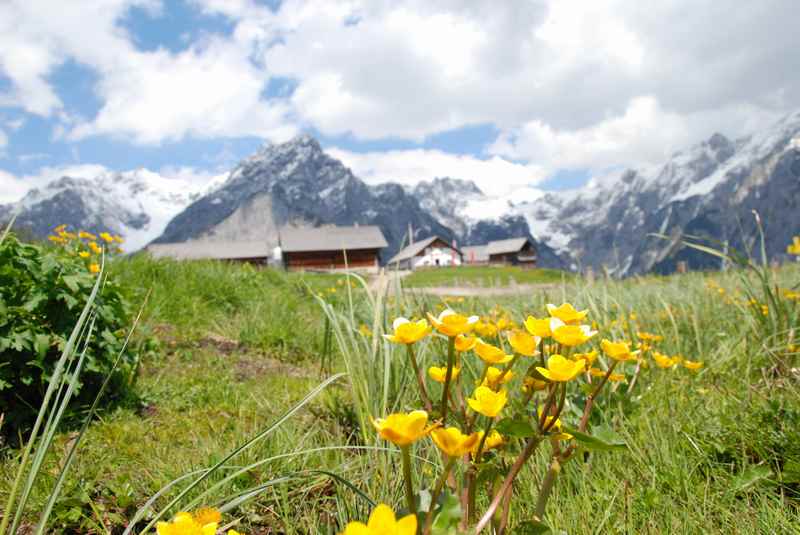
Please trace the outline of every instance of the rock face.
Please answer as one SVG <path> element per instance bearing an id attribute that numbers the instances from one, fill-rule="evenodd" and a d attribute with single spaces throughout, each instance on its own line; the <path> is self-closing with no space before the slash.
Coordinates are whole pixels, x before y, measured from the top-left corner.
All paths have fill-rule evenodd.
<path id="1" fill-rule="evenodd" d="M 767 254 L 774 258 L 784 257 L 785 246 L 800 229 L 800 113 L 793 113 L 763 132 L 733 142 L 719 134 L 687 150 L 675 154 L 663 165 L 644 169 L 628 170 L 605 180 L 595 180 L 582 190 L 548 195 L 537 201 L 517 208 L 528 220 L 536 236 L 552 245 L 559 253 L 571 256 L 573 265 L 607 269 L 620 276 L 653 271 L 664 273 L 673 272 L 678 261 L 686 261 L 691 269 L 719 268 L 719 258 L 682 246 L 681 235 L 701 236 L 717 246 L 746 251 L 756 247 L 757 230 L 752 210 L 759 212 L 764 224 Z M 665 240 L 653 234 L 668 236 Z"/>

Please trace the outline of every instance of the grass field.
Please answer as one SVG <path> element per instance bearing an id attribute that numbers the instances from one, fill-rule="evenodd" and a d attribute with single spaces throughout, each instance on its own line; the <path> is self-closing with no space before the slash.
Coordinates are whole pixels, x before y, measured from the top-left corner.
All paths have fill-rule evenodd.
<path id="1" fill-rule="evenodd" d="M 477 286 L 481 287 L 506 286 L 513 283 L 522 284 L 560 283 L 573 277 L 570 273 L 547 268 L 525 269 L 514 266 L 459 266 L 430 269 L 416 270 L 404 279 L 404 286 L 413 287 Z"/>
<path id="2" fill-rule="evenodd" d="M 251 488 L 261 489 L 248 501 L 226 513 L 244 533 L 339 534 L 348 519 L 365 518 L 371 508 L 362 495 L 402 508 L 398 449 L 378 439 L 366 417 L 421 407 L 404 349 L 381 339 L 396 315 L 417 316 L 441 310 L 443 302 L 407 296 L 393 286 L 383 295 L 369 295 L 358 281 L 344 277 L 288 275 L 236 265 L 153 261 L 143 257 L 113 262 L 111 270 L 138 304 L 150 290 L 141 336 L 158 340 L 142 364 L 134 400 L 103 414 L 91 426 L 56 509 L 54 533 L 117 533 L 147 499 L 180 475 L 207 467 L 276 419 L 324 378 L 340 370 L 349 373 L 260 441 L 230 461 L 242 472 L 215 490 L 220 473 L 193 491 L 182 504 L 206 489 L 202 504 L 219 505 Z M 556 533 L 800 533 L 800 377 L 797 360 L 797 301 L 781 304 L 792 313 L 786 319 L 769 303 L 751 303 L 737 272 L 600 282 L 589 285 L 561 278 L 559 272 L 460 267 L 452 276 L 477 285 L 505 281 L 554 283 L 541 291 L 492 301 L 468 298 L 454 306 L 492 321 L 505 314 L 519 324 L 527 314 L 545 315 L 545 303 L 568 301 L 588 310 L 602 337 L 627 338 L 639 330 L 662 335 L 661 352 L 704 362 L 702 371 L 625 366 L 626 380 L 599 399 L 592 425 L 610 425 L 628 447 L 586 454 L 563 466 L 544 516 Z M 533 516 L 533 505 L 549 460 L 543 447 L 521 473 L 511 514 L 511 529 Z M 442 459 L 428 440 L 416 445 L 415 480 L 430 488 L 441 471 Z M 34 511 L 44 500 L 73 431 L 63 430 L 33 497 Z M 0 503 L 4 503 L 18 451 L 6 448 L 0 466 Z M 403 282 L 413 286 L 445 285 L 446 270 L 416 272 Z M 427 338 L 417 350 L 423 368 L 441 361 L 441 341 Z M 792 265 L 776 273 L 782 287 L 788 288 L 800 282 L 800 270 Z M 493 461 L 507 468 L 522 445 L 514 438 Z M 480 373 L 474 357 L 464 357 L 464 382 Z M 574 420 L 579 411 L 568 400 L 563 419 Z M 177 484 L 155 502 L 163 505 L 179 491 Z M 519 390 L 519 378 L 513 379 L 508 391 Z"/>

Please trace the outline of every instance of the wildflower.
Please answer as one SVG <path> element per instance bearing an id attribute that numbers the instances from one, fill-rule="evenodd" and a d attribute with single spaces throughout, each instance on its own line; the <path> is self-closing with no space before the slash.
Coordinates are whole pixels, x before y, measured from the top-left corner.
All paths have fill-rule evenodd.
<path id="1" fill-rule="evenodd" d="M 496 336 L 498 329 L 494 324 L 489 321 L 485 321 L 480 320 L 475 323 L 474 331 L 479 335 L 483 337 L 490 338 Z"/>
<path id="2" fill-rule="evenodd" d="M 100 234 L 100 238 L 104 241 L 109 244 L 114 242 L 114 239 L 112 235 L 107 232 L 103 232 L 101 233 Z"/>
<path id="3" fill-rule="evenodd" d="M 583 353 L 576 353 L 570 356 L 575 361 L 581 360 L 585 360 L 587 368 L 591 367 L 595 361 L 598 355 L 597 349 L 592 351 Z"/>
<path id="4" fill-rule="evenodd" d="M 506 363 L 513 359 L 513 355 L 508 355 L 499 347 L 486 343 L 480 339 L 476 339 L 475 352 L 482 360 L 488 364 L 501 364 Z"/>
<path id="5" fill-rule="evenodd" d="M 623 382 L 626 380 L 626 376 L 624 374 L 616 373 L 610 373 L 608 377 L 608 381 L 613 382 Z"/>
<path id="6" fill-rule="evenodd" d="M 513 322 L 507 316 L 503 316 L 497 320 L 495 325 L 498 332 L 502 332 L 508 330 L 514 326 Z"/>
<path id="7" fill-rule="evenodd" d="M 627 361 L 636 360 L 638 355 L 638 351 L 631 352 L 628 342 L 612 342 L 604 338 L 601 342 L 601 347 L 605 355 L 617 361 Z"/>
<path id="8" fill-rule="evenodd" d="M 55 233 L 59 233 L 65 231 L 67 226 L 66 224 L 62 224 L 54 228 L 53 232 Z"/>
<path id="9" fill-rule="evenodd" d="M 86 239 L 92 241 L 96 241 L 97 237 L 93 234 L 82 230 L 78 232 L 78 237 L 82 239 Z"/>
<path id="10" fill-rule="evenodd" d="M 561 320 L 566 324 L 574 324 L 578 323 L 588 315 L 588 310 L 579 311 L 574 308 L 572 304 L 568 303 L 564 303 L 558 307 L 553 304 L 547 304 L 546 307 L 550 315 Z"/>
<path id="11" fill-rule="evenodd" d="M 370 337 L 372 336 L 372 332 L 368 325 L 362 323 L 359 327 L 359 332 L 362 336 L 366 337 Z"/>
<path id="12" fill-rule="evenodd" d="M 384 333 L 383 337 L 391 342 L 399 344 L 412 344 L 422 339 L 431 331 L 427 321 L 423 319 L 413 322 L 403 317 L 400 317 L 394 320 L 393 325 L 394 334 L 389 335 Z"/>
<path id="13" fill-rule="evenodd" d="M 498 393 L 485 386 L 478 386 L 473 393 L 473 397 L 467 399 L 468 404 L 474 411 L 490 418 L 496 417 L 507 403 L 507 394 L 506 390 L 500 390 Z"/>
<path id="14" fill-rule="evenodd" d="M 551 326 L 554 339 L 562 345 L 570 347 L 576 346 L 584 343 L 597 334 L 597 331 L 592 331 L 588 325 L 565 325 L 559 319 L 554 319 Z"/>
<path id="15" fill-rule="evenodd" d="M 158 535 L 215 535 L 218 527 L 219 520 L 215 521 L 203 522 L 209 519 L 213 516 L 209 513 L 203 513 L 204 516 L 198 517 L 186 512 L 181 512 L 176 514 L 171 522 L 158 522 L 156 528 Z M 206 510 L 209 511 L 214 511 L 219 515 L 215 510 Z"/>
<path id="16" fill-rule="evenodd" d="M 487 451 L 502 446 L 505 442 L 504 438 L 497 430 L 492 430 L 484 442 L 483 451 Z M 477 450 L 484 435 L 484 431 L 477 431 L 478 441 L 474 446 L 471 451 L 473 457 L 477 455 Z"/>
<path id="17" fill-rule="evenodd" d="M 592 376 L 597 377 L 603 377 L 608 373 L 604 370 L 594 367 L 593 367 L 589 369 L 589 372 Z"/>
<path id="18" fill-rule="evenodd" d="M 523 380 L 523 384 L 522 388 L 523 392 L 528 393 L 532 388 L 534 392 L 535 391 L 542 390 L 546 387 L 548 383 L 546 381 L 542 381 L 532 377 L 527 377 Z"/>
<path id="19" fill-rule="evenodd" d="M 429 376 L 436 382 L 441 383 L 445 383 L 447 367 L 439 367 L 433 366 L 428 369 Z M 453 366 L 451 374 L 451 379 L 455 379 L 459 374 L 461 368 Z"/>
<path id="20" fill-rule="evenodd" d="M 455 347 L 456 351 L 463 352 L 469 351 L 474 348 L 477 340 L 477 337 L 470 335 L 465 335 L 461 334 L 463 335 L 458 335 L 455 339 Z"/>
<path id="21" fill-rule="evenodd" d="M 48 240 L 54 243 L 60 243 L 58 244 L 64 243 L 65 240 L 62 238 L 58 236 L 54 236 L 50 235 L 52 236 L 48 236 Z"/>
<path id="22" fill-rule="evenodd" d="M 92 241 L 88 243 L 88 247 L 92 250 L 93 253 L 98 254 L 102 253 L 102 247 L 98 246 L 96 242 Z"/>
<path id="23" fill-rule="evenodd" d="M 399 413 L 391 414 L 386 418 L 371 421 L 381 437 L 382 438 L 393 443 L 398 446 L 407 446 L 418 440 L 427 434 L 431 428 L 427 426 L 428 416 L 427 412 L 420 410 L 416 410 L 409 413 Z"/>
<path id="24" fill-rule="evenodd" d="M 431 433 L 431 438 L 438 448 L 450 457 L 460 457 L 467 453 L 477 446 L 481 436 L 476 432 L 469 435 L 464 435 L 457 427 L 450 427 L 445 429 L 441 428 L 434 429 Z"/>
<path id="25" fill-rule="evenodd" d="M 466 316 L 456 313 L 450 309 L 445 309 L 437 317 L 427 314 L 434 328 L 441 333 L 449 337 L 454 337 L 459 335 L 468 333 L 473 329 L 475 324 L 478 320 L 478 316 Z"/>
<path id="26" fill-rule="evenodd" d="M 696 371 L 702 368 L 703 367 L 703 363 L 699 361 L 683 360 L 682 364 L 683 366 L 691 371 Z"/>
<path id="27" fill-rule="evenodd" d="M 95 274 L 100 272 L 100 268 L 99 264 L 95 263 L 91 263 L 89 266 L 89 272 Z"/>
<path id="28" fill-rule="evenodd" d="M 657 335 L 645 332 L 637 332 L 637 337 L 641 340 L 655 343 L 663 340 L 663 335 Z"/>
<path id="29" fill-rule="evenodd" d="M 493 366 L 489 366 L 486 371 L 486 376 L 481 384 L 481 385 L 489 387 L 493 389 L 500 385 L 507 383 L 513 379 L 514 375 L 512 371 L 503 372 L 503 371 Z"/>
<path id="30" fill-rule="evenodd" d="M 195 520 L 203 525 L 213 523 L 219 523 L 221 520 L 221 513 L 217 510 L 213 508 L 202 508 L 197 511 L 193 515 Z"/>
<path id="31" fill-rule="evenodd" d="M 85 259 L 89 257 L 90 255 L 91 254 L 87 251 L 82 251 L 78 253 L 78 255 L 79 257 Z"/>
<path id="32" fill-rule="evenodd" d="M 575 437 L 568 433 L 561 432 L 562 424 L 559 418 L 555 418 L 553 415 L 549 415 L 545 418 L 543 426 L 549 429 L 559 431 L 552 437 L 558 440 L 569 440 Z M 541 420 L 543 411 L 541 407 L 538 410 L 539 419 Z M 556 422 L 553 422 L 554 417 Z"/>
<path id="33" fill-rule="evenodd" d="M 566 382 L 572 380 L 579 374 L 585 370 L 586 362 L 585 360 L 574 361 L 567 359 L 561 355 L 556 354 L 549 357 L 547 363 L 547 368 L 536 367 L 536 370 L 545 378 L 552 382 Z"/>
<path id="34" fill-rule="evenodd" d="M 794 236 L 792 239 L 792 244 L 788 245 L 786 250 L 788 254 L 796 256 L 800 256 L 800 236 Z"/>
<path id="35" fill-rule="evenodd" d="M 525 329 L 532 335 L 542 338 L 550 337 L 552 335 L 551 324 L 551 318 L 546 318 L 538 319 L 533 316 L 528 316 L 524 322 Z"/>
<path id="36" fill-rule="evenodd" d="M 666 369 L 673 368 L 679 362 L 668 356 L 656 351 L 652 355 L 656 363 L 659 368 Z"/>
<path id="37" fill-rule="evenodd" d="M 507 336 L 510 346 L 519 354 L 526 356 L 535 356 L 538 352 L 536 348 L 541 339 L 531 335 L 524 331 L 516 330 L 507 334 Z"/>
<path id="38" fill-rule="evenodd" d="M 409 514 L 397 520 L 394 512 L 387 504 L 379 504 L 371 513 L 367 524 L 355 521 L 349 522 L 344 531 L 341 535 L 415 535 L 417 531 L 417 518 L 415 514 Z"/>

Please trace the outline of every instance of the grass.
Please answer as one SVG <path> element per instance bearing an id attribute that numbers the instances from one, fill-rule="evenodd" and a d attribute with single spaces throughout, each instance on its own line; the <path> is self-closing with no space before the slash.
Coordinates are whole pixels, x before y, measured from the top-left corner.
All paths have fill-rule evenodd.
<path id="1" fill-rule="evenodd" d="M 552 272 L 470 267 L 415 272 L 404 283 L 435 286 L 448 274 L 476 282 L 502 278 L 529 283 L 520 274 L 538 275 L 553 284 L 529 294 L 490 300 L 467 298 L 456 306 L 462 310 L 488 314 L 497 303 L 517 322 L 529 313 L 542 315 L 545 303 L 567 300 L 587 308 L 606 336 L 622 337 L 625 331 L 644 330 L 665 336 L 662 351 L 705 361 L 702 372 L 643 368 L 635 389 L 628 395 L 624 385 L 599 400 L 600 409 L 593 424 L 608 423 L 627 441 L 627 451 L 598 452 L 565 464 L 547 509 L 547 519 L 554 528 L 570 533 L 797 533 L 800 508 L 800 387 L 796 373 L 782 372 L 777 360 L 788 359 L 788 369 L 797 368 L 797 351 L 762 337 L 764 328 L 746 307 L 725 301 L 742 289 L 736 273 L 698 274 L 582 284 Z M 145 332 L 158 340 L 144 361 L 136 388 L 140 402 L 106 412 L 90 426 L 55 511 L 56 533 L 112 533 L 149 497 L 180 475 L 212 465 L 303 396 L 323 375 L 365 362 L 363 377 L 372 412 L 418 408 L 404 349 L 388 345 L 378 336 L 395 316 L 437 311 L 443 304 L 393 292 L 372 303 L 364 290 L 341 277 L 289 275 L 237 265 L 153 261 L 143 257 L 114 262 L 111 268 L 136 302 L 152 287 L 152 295 L 144 317 Z M 212 495 L 213 501 L 282 475 L 304 473 L 304 477 L 270 487 L 234 512 L 247 533 L 338 533 L 348 518 L 365 517 L 370 505 L 351 488 L 313 470 L 333 471 L 373 499 L 401 507 L 404 501 L 396 473 L 400 456 L 365 427 L 353 383 L 339 382 L 266 440 L 234 460 L 238 466 L 283 455 L 237 477 L 231 486 Z M 544 448 L 521 475 L 512 523 L 530 518 L 546 461 Z M 417 447 L 416 480 L 431 486 L 441 469 L 441 459 L 426 440 Z M 69 429 L 57 437 L 55 451 L 31 500 L 43 504 L 62 453 L 74 436 Z M 6 449 L 0 462 L 0 504 L 4 500 L 18 452 Z M 421 345 L 417 354 L 424 368 L 442 360 L 438 340 Z M 800 269 L 789 265 L 776 275 L 787 288 L 800 281 Z M 331 337 L 345 343 L 351 354 L 332 350 Z M 322 353 L 327 351 L 330 370 L 320 371 Z M 319 296 L 330 304 L 327 317 L 316 300 Z M 467 360 L 466 377 L 479 371 Z"/>
<path id="2" fill-rule="evenodd" d="M 404 279 L 404 286 L 411 287 L 476 286 L 482 287 L 507 286 L 514 283 L 519 284 L 557 284 L 573 278 L 572 274 L 558 270 L 545 268 L 527 269 L 516 266 L 459 266 L 416 270 Z"/>

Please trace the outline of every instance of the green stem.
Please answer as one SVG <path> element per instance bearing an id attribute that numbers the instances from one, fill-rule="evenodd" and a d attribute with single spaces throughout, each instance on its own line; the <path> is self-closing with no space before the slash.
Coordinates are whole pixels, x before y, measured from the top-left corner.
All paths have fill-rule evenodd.
<path id="1" fill-rule="evenodd" d="M 545 510 L 547 501 L 550 495 L 557 477 L 561 469 L 557 456 L 554 456 L 549 469 L 542 484 L 537 501 L 534 515 L 538 521 L 542 521 Z"/>
<path id="2" fill-rule="evenodd" d="M 456 459 L 457 458 L 449 457 L 443 473 L 437 483 L 432 495 L 430 509 L 426 516 L 424 535 L 429 535 L 431 530 L 435 505 L 443 489 L 446 480 L 455 463 Z"/>
<path id="3" fill-rule="evenodd" d="M 476 468 L 469 480 L 468 485 L 468 509 L 469 513 L 468 517 L 470 522 L 474 521 L 475 505 L 475 500 L 477 477 L 477 468 Z M 478 445 L 475 456 L 473 460 L 473 467 L 477 467 L 477 465 L 480 464 L 486 440 L 490 433 L 495 422 L 495 418 L 490 418 L 487 426 Z"/>
<path id="4" fill-rule="evenodd" d="M 430 413 L 432 409 L 432 404 L 425 384 L 423 372 L 419 367 L 413 347 L 413 344 L 407 344 L 406 346 L 413 370 L 417 379 L 421 397 L 427 411 Z"/>
<path id="5" fill-rule="evenodd" d="M 448 408 L 449 391 L 451 382 L 454 362 L 455 344 L 455 337 L 448 337 L 448 354 L 447 369 L 443 389 L 441 403 L 441 409 L 440 409 L 442 424 L 446 424 L 446 419 Z"/>
<path id="6" fill-rule="evenodd" d="M 416 516 L 417 512 L 413 489 L 411 469 L 410 449 L 410 445 L 401 447 L 404 482 L 407 506 L 410 513 Z"/>

